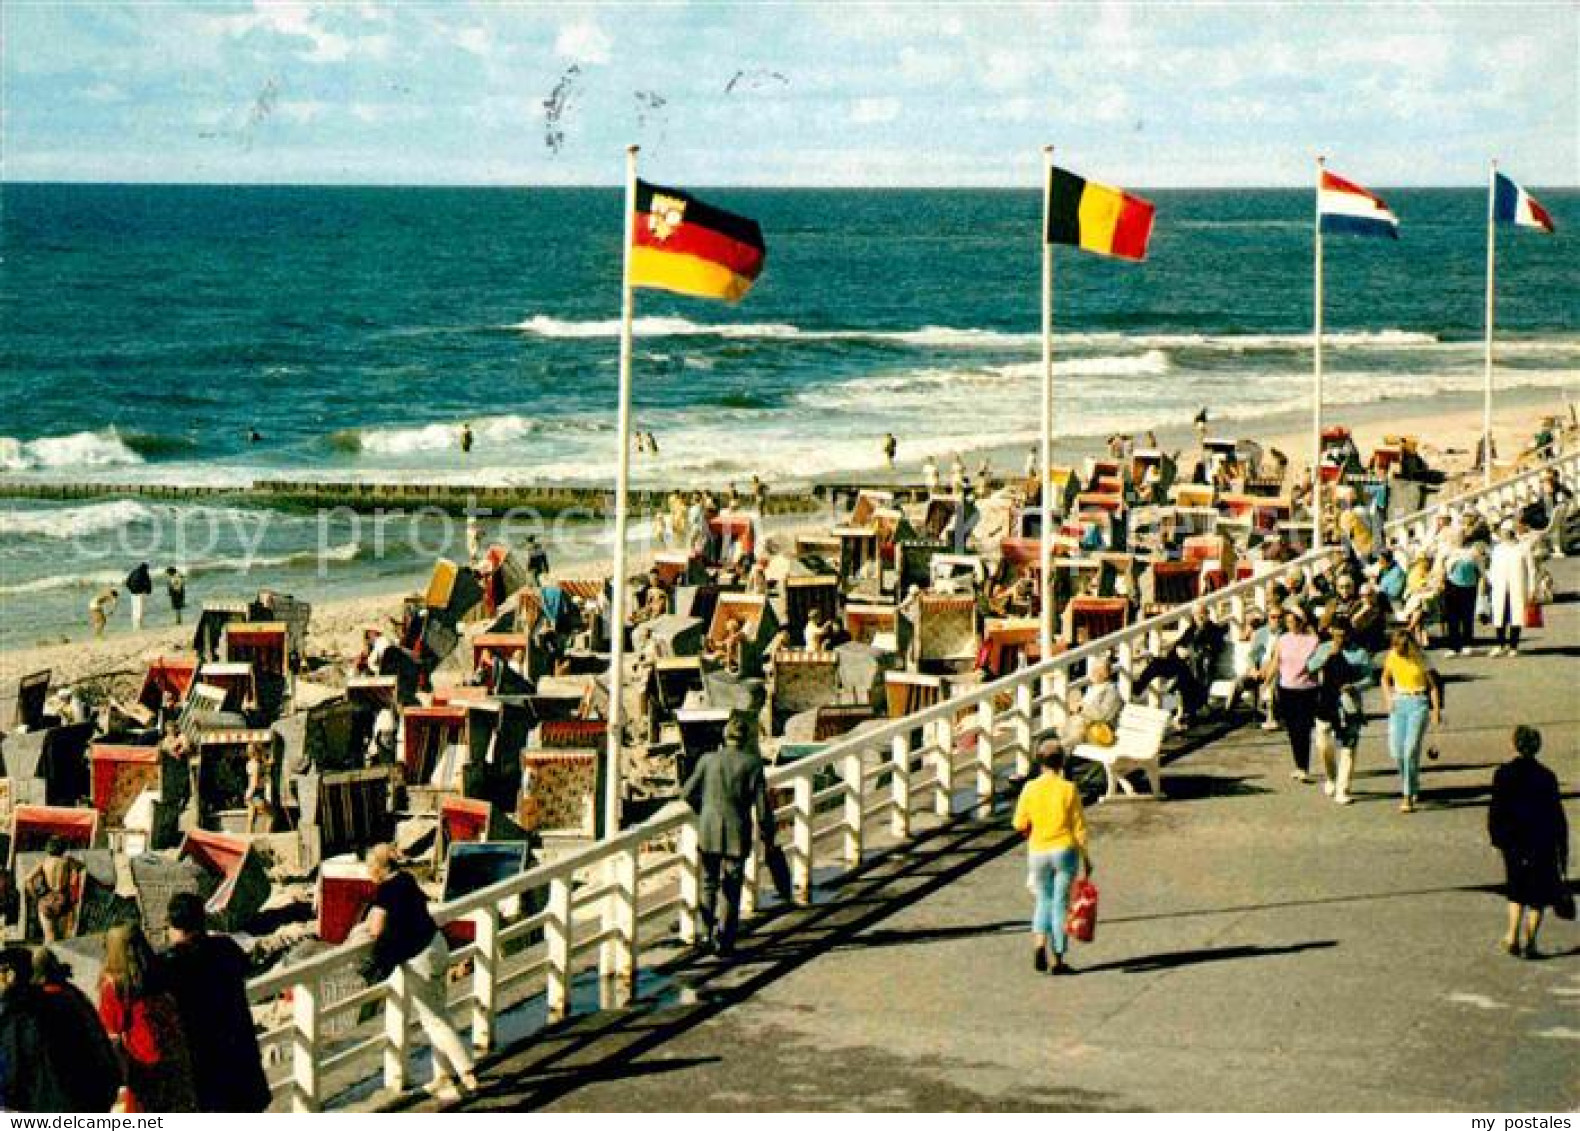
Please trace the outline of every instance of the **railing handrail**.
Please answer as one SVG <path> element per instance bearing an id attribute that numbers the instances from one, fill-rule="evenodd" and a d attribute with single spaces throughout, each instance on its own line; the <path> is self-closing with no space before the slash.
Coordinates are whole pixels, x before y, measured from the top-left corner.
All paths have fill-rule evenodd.
<path id="1" fill-rule="evenodd" d="M 1457 508 L 1472 504 L 1481 499 L 1501 493 L 1537 478 L 1549 471 L 1559 469 L 1565 464 L 1580 461 L 1580 450 L 1562 455 L 1508 478 L 1447 499 L 1441 499 L 1415 512 L 1390 520 L 1383 525 L 1385 533 L 1406 529 L 1433 516 L 1435 512 Z"/>

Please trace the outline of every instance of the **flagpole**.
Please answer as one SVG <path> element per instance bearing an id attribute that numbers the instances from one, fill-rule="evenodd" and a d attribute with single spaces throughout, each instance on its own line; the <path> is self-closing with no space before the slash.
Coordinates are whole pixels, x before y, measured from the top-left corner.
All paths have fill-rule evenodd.
<path id="1" fill-rule="evenodd" d="M 1323 546 L 1321 454 L 1322 450 L 1323 354 L 1323 242 L 1321 226 L 1321 185 L 1325 159 L 1321 155 L 1317 159 L 1317 190 L 1314 232 L 1314 312 L 1313 357 L 1312 454 L 1311 474 L 1312 478 L 1311 506 L 1313 523 L 1312 548 L 1319 551 Z"/>
<path id="2" fill-rule="evenodd" d="M 1053 517 L 1052 496 L 1053 392 L 1052 317 L 1053 301 L 1053 245 L 1047 238 L 1051 199 L 1051 180 L 1054 148 L 1047 144 L 1043 149 L 1044 192 L 1042 282 L 1042 407 L 1041 420 L 1040 547 L 1041 591 L 1039 636 L 1040 656 L 1045 661 L 1053 655 L 1053 629 L 1052 528 Z"/>
<path id="3" fill-rule="evenodd" d="M 618 445 L 610 625 L 611 647 L 603 836 L 612 838 L 620 827 L 624 715 L 623 694 L 624 637 L 626 616 L 626 555 L 630 450 L 630 414 L 633 313 L 634 304 L 630 270 L 634 233 L 638 146 L 630 145 L 626 152 L 625 199 L 619 360 Z"/>
<path id="4" fill-rule="evenodd" d="M 1490 162 L 1488 189 L 1485 318 L 1484 390 L 1482 444 L 1484 487 L 1492 484 L 1493 350 L 1495 293 L 1495 201 L 1497 162 L 1495 158 Z"/>

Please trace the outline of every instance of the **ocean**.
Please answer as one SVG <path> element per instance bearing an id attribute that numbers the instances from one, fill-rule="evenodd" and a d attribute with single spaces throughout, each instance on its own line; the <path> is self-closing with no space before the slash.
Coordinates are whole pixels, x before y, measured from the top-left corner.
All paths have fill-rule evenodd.
<path id="1" fill-rule="evenodd" d="M 613 473 L 622 194 L 616 189 L 436 189 L 6 184 L 0 192 L 0 478 L 233 484 L 264 475 L 497 483 L 610 483 Z M 1034 441 L 1038 422 L 1040 194 L 1007 190 L 697 190 L 711 203 L 758 219 L 769 247 L 764 277 L 738 307 L 638 291 L 634 427 L 655 434 L 660 452 L 633 460 L 637 483 L 722 484 L 758 473 L 775 485 L 874 468 L 885 430 L 898 435 L 902 460 Z M 1136 265 L 1058 249 L 1055 323 L 1060 432 L 1085 437 L 1180 424 L 1205 404 L 1240 431 L 1307 403 L 1310 370 L 1312 194 L 1308 191 L 1155 191 L 1158 219 L 1148 262 Z M 193 603 L 269 583 L 316 600 L 414 582 L 442 542 L 410 529 L 379 552 L 361 525 L 217 504 L 193 507 L 126 499 L 45 504 L 6 499 L 0 484 L 0 645 L 81 631 L 87 598 L 141 560 L 191 569 Z M 1328 402 L 1334 406 L 1417 400 L 1480 388 L 1485 208 L 1483 190 L 1400 190 L 1384 193 L 1402 222 L 1399 242 L 1333 237 L 1327 243 Z M 1560 225 L 1556 239 L 1503 228 L 1499 242 L 1499 388 L 1580 388 L 1580 276 L 1573 244 L 1580 192 L 1537 191 Z M 475 433 L 470 454 L 456 442 L 462 422 Z"/>

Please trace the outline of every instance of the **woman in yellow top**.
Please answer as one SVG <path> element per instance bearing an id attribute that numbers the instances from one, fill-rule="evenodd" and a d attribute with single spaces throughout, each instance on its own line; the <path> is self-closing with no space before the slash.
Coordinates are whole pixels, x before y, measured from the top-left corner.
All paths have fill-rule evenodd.
<path id="1" fill-rule="evenodd" d="M 1070 974 L 1075 971 L 1063 960 L 1067 944 L 1065 929 L 1069 890 L 1080 866 L 1089 877 L 1094 869 L 1087 851 L 1087 828 L 1081 801 L 1075 785 L 1063 777 L 1064 750 L 1056 741 L 1045 741 L 1039 751 L 1040 774 L 1023 787 L 1014 810 L 1013 827 L 1028 839 L 1028 885 L 1036 899 L 1032 928 L 1035 935 L 1034 969 L 1055 974 Z"/>
<path id="2" fill-rule="evenodd" d="M 1384 706 L 1389 714 L 1389 754 L 1399 768 L 1403 800 L 1399 811 L 1406 813 L 1414 812 L 1418 795 L 1420 755 L 1429 713 L 1433 725 L 1441 725 L 1441 698 L 1434 671 L 1411 632 L 1400 630 L 1393 635 L 1392 647 L 1383 660 L 1381 682 Z"/>

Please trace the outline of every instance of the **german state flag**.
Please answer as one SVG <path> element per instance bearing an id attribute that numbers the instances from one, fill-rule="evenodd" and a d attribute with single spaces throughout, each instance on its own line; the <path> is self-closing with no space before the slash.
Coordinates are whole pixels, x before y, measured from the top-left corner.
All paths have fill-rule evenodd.
<path id="1" fill-rule="evenodd" d="M 630 281 L 633 286 L 651 287 L 699 297 L 720 298 L 733 303 L 746 294 L 762 270 L 765 256 L 764 240 L 757 222 L 713 207 L 679 191 L 637 181 L 633 241 L 629 261 Z"/>
<path id="2" fill-rule="evenodd" d="M 1111 187 L 1091 182 L 1080 176 L 1056 167 L 1051 170 L 1048 192 L 1045 243 L 1070 245 L 1101 254 L 1139 261 L 1144 260 L 1154 218 L 1154 204 Z"/>

